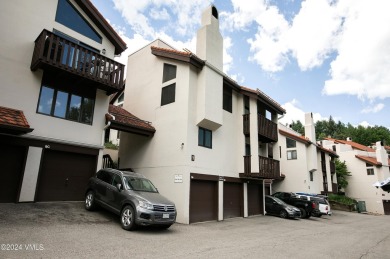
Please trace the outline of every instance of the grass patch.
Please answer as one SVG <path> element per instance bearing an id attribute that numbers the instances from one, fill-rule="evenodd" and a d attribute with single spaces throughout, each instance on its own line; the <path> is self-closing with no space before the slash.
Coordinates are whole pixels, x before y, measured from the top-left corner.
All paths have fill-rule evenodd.
<path id="1" fill-rule="evenodd" d="M 357 201 L 355 199 L 348 197 L 344 195 L 333 194 L 329 194 L 328 199 L 329 197 L 329 201 L 332 201 L 340 203 L 346 205 L 350 205 L 357 204 Z"/>

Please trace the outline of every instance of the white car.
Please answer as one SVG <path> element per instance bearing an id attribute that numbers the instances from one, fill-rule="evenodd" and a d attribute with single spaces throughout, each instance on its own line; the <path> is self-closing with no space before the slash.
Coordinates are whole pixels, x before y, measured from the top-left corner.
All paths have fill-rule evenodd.
<path id="1" fill-rule="evenodd" d="M 302 199 L 306 200 L 313 201 L 317 204 L 319 212 L 319 213 L 314 214 L 311 216 L 320 217 L 323 215 L 327 215 L 331 216 L 332 214 L 331 208 L 329 203 L 326 197 L 325 196 L 297 193 L 297 196 Z"/>

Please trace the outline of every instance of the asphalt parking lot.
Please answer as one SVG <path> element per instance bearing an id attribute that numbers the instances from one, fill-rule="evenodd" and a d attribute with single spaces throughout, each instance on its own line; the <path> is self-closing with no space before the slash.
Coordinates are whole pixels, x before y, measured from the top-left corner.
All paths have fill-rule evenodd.
<path id="1" fill-rule="evenodd" d="M 83 203 L 75 202 L 55 203 L 0 204 L 0 258 L 89 258 L 93 257 L 106 258 L 110 257 L 123 258 L 287 258 L 390 258 L 390 217 L 335 211 L 333 216 L 303 220 L 286 220 L 271 216 L 260 216 L 230 219 L 220 222 L 211 222 L 188 225 L 174 224 L 169 230 L 160 230 L 152 228 L 142 228 L 134 232 L 128 232 L 121 229 L 118 216 L 102 210 L 90 212 L 84 210 Z"/>

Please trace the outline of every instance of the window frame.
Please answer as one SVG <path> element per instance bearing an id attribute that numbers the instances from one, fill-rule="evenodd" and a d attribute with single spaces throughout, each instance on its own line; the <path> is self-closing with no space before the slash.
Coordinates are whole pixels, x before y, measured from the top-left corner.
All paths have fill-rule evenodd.
<path id="1" fill-rule="evenodd" d="M 201 127 L 199 127 L 198 130 L 198 146 L 204 147 L 207 148 L 212 149 L 212 131 Z M 207 136 L 208 134 L 210 137 L 210 146 L 206 145 L 207 141 L 206 142 Z M 201 132 L 203 135 L 202 140 L 201 137 Z"/>
<path id="2" fill-rule="evenodd" d="M 92 125 L 94 117 L 95 99 L 77 94 L 70 91 L 61 89 L 44 84 L 42 84 L 40 91 L 36 111 L 37 115 L 38 114 L 44 115 L 69 121 L 80 123 L 87 125 Z M 42 97 L 42 91 L 44 88 L 53 90 L 50 107 L 50 112 L 48 113 L 41 112 L 39 108 L 41 103 Z M 66 93 L 67 97 L 65 109 L 65 113 L 64 117 L 56 115 L 56 105 L 59 91 L 61 93 Z M 82 98 L 80 100 L 79 114 L 77 120 L 70 118 L 70 114 L 71 102 L 73 96 Z M 83 120 L 83 112 L 85 109 L 84 100 L 88 99 L 93 102 L 91 113 L 91 118 L 90 122 L 86 122 L 86 120 Z"/>
<path id="3" fill-rule="evenodd" d="M 225 85 L 223 87 L 223 106 L 222 104 L 223 110 L 224 110 L 228 112 L 232 113 L 233 109 L 233 92 L 232 88 L 229 87 Z"/>
<path id="4" fill-rule="evenodd" d="M 166 86 L 162 87 L 161 94 L 161 106 L 167 105 L 175 102 L 176 98 L 176 83 L 173 83 Z M 168 95 L 169 91 L 169 87 L 173 87 L 173 98 L 172 96 L 167 100 L 168 99 L 163 97 L 166 97 Z M 166 100 L 165 101 L 165 102 L 162 101 Z"/>
<path id="5" fill-rule="evenodd" d="M 297 150 L 287 150 L 287 160 L 297 160 Z M 291 156 L 289 156 L 289 154 L 290 152 Z M 295 154 L 295 158 L 294 156 L 293 154 Z"/>
<path id="6" fill-rule="evenodd" d="M 176 79 L 177 75 L 177 66 L 172 64 L 166 63 L 164 63 L 163 66 L 163 72 L 162 83 L 165 83 L 170 81 L 174 79 Z M 167 67 L 167 71 L 169 67 L 174 68 L 174 76 L 171 78 L 167 76 L 169 76 L 169 72 L 168 74 L 166 70 Z"/>
<path id="7" fill-rule="evenodd" d="M 373 167 L 367 167 L 366 170 L 368 176 L 376 175 L 375 174 L 375 172 Z M 371 172 L 373 173 L 370 173 Z"/>
<path id="8" fill-rule="evenodd" d="M 296 148 L 296 143 L 297 141 L 293 139 L 286 137 L 286 148 Z"/>

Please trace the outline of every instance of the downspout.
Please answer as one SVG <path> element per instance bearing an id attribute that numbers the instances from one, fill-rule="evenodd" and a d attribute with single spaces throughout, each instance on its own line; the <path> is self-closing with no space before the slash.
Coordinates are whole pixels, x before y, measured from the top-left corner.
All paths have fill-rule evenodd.
<path id="1" fill-rule="evenodd" d="M 113 119 L 108 121 L 108 123 L 104 126 L 102 136 L 102 146 L 104 146 L 104 142 L 105 130 L 110 127 L 111 123 L 112 120 L 115 120 L 115 116 L 109 113 L 108 113 L 112 118 Z"/>

